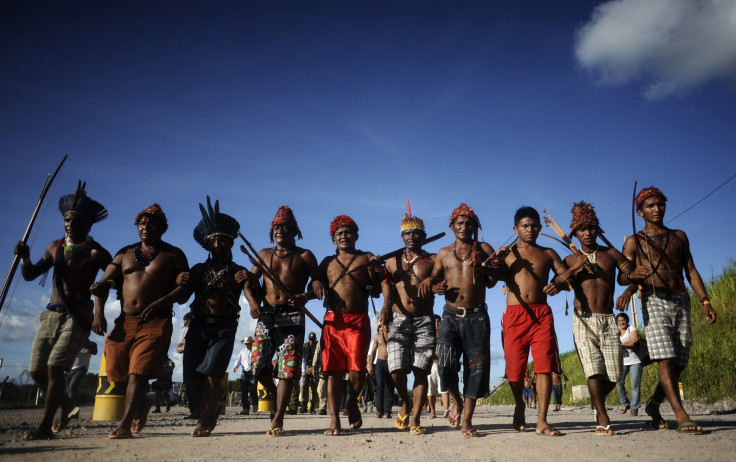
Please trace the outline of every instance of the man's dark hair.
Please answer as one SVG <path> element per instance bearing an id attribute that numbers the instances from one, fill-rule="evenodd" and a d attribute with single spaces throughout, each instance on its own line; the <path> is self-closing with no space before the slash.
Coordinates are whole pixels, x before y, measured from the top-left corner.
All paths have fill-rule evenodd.
<path id="1" fill-rule="evenodd" d="M 527 206 L 521 206 L 516 212 L 514 216 L 514 226 L 517 226 L 521 219 L 526 218 L 530 218 L 535 219 L 537 223 L 541 223 L 540 215 L 533 207 Z"/>
<path id="2" fill-rule="evenodd" d="M 630 321 L 629 317 L 626 313 L 620 312 L 616 317 L 616 319 L 620 318 L 620 317 L 625 319 L 627 322 L 628 323 Z"/>
<path id="3" fill-rule="evenodd" d="M 440 316 L 436 314 L 435 313 L 434 318 L 436 320 L 440 320 L 441 322 L 441 316 Z"/>
<path id="4" fill-rule="evenodd" d="M 188 312 L 184 314 L 183 319 L 184 321 L 191 320 L 191 312 Z"/>

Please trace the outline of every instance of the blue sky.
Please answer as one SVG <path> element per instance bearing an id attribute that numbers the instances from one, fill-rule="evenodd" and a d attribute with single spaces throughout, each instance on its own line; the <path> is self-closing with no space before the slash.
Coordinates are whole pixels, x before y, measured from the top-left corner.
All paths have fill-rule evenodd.
<path id="1" fill-rule="evenodd" d="M 78 179 L 86 180 L 89 195 L 109 208 L 110 218 L 94 226 L 91 235 L 111 252 L 137 240 L 133 217 L 153 202 L 161 203 L 171 226 L 164 239 L 182 248 L 193 265 L 207 257 L 191 236 L 206 195 L 220 200 L 222 210 L 240 220 L 243 233 L 258 247 L 267 247 L 269 225 L 279 205 L 291 205 L 305 237 L 299 244 L 312 250 L 319 260 L 335 251 L 327 229 L 336 214 L 350 214 L 360 226 L 359 248 L 382 254 L 401 246 L 399 227 L 407 198 L 431 235 L 446 230 L 451 210 L 466 201 L 480 216 L 484 239 L 496 248 L 512 234 L 513 212 L 522 204 L 547 209 L 564 227 L 573 201 L 593 201 L 608 237 L 617 247 L 631 231 L 632 183 L 659 186 L 669 198 L 668 216 L 672 218 L 736 173 L 735 135 L 736 27 L 727 20 L 736 13 L 735 2 L 669 0 L 621 2 L 485 2 L 389 1 L 261 2 L 4 2 L 0 8 L 0 136 L 2 151 L 0 178 L 5 220 L 0 233 L 0 266 L 10 267 L 13 244 L 22 236 L 47 174 L 69 153 L 32 235 L 32 259 L 38 259 L 47 243 L 63 234 L 57 198 L 73 191 Z M 696 264 L 706 280 L 720 273 L 736 253 L 728 231 L 736 227 L 730 204 L 736 196 L 736 180 L 669 225 L 688 232 Z M 12 298 L 3 308 L 0 341 L 4 375 L 16 377 L 27 367 L 31 340 L 51 289 L 17 279 Z M 499 324 L 505 301 L 499 287 L 487 291 L 492 327 L 492 379 L 504 375 Z M 564 317 L 565 294 L 550 298 L 562 352 L 573 349 L 570 317 Z M 238 336 L 250 334 L 255 324 L 245 310 Z M 175 338 L 186 305 L 175 309 Z M 106 316 L 111 324 L 119 307 L 111 302 Z M 435 251 L 453 240 L 447 237 L 427 248 Z M 316 301 L 307 305 L 318 317 L 324 311 Z M 566 254 L 559 245 L 543 237 L 540 242 Z M 440 314 L 442 301 L 438 296 L 434 310 Z M 237 251 L 236 262 L 248 264 Z"/>

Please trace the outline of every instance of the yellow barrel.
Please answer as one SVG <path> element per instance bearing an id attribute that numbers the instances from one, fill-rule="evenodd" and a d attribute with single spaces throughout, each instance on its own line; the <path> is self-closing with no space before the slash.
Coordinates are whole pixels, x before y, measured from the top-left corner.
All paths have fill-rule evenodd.
<path id="1" fill-rule="evenodd" d="M 127 392 L 114 382 L 108 380 L 106 372 L 106 358 L 103 352 L 101 359 L 100 368 L 98 376 L 98 387 L 96 393 L 95 402 L 92 420 L 99 421 L 117 421 L 121 420 L 124 414 L 125 406 L 125 393 Z"/>
<path id="2" fill-rule="evenodd" d="M 221 386 L 220 396 L 218 397 L 219 415 L 225 415 L 226 413 L 227 402 L 226 397 L 227 397 L 228 381 L 228 377 L 229 375 L 226 371 L 224 376 L 221 380 L 220 386 Z"/>
<path id="3" fill-rule="evenodd" d="M 273 401 L 273 397 L 259 381 L 257 384 L 258 406 L 258 412 L 272 412 L 274 408 Z"/>

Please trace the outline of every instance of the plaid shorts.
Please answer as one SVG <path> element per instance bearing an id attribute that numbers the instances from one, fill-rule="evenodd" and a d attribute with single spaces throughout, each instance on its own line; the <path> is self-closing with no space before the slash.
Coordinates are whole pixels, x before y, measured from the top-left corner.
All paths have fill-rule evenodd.
<path id="1" fill-rule="evenodd" d="M 48 366 L 58 366 L 65 370 L 70 369 L 77 355 L 89 337 L 91 331 L 81 328 L 69 314 L 46 310 L 40 314 L 40 325 L 33 342 L 31 350 L 31 358 L 29 368 L 30 373 L 46 370 Z M 91 301 L 84 306 L 85 314 L 91 318 L 93 306 Z"/>
<path id="2" fill-rule="evenodd" d="M 430 373 L 433 360 L 433 356 L 436 345 L 436 335 L 434 318 L 433 314 L 413 316 L 407 316 L 394 312 L 392 321 L 389 327 L 389 337 L 387 343 L 389 372 L 401 369 L 417 368 Z"/>
<path id="3" fill-rule="evenodd" d="M 620 339 L 620 334 L 614 314 L 597 314 L 588 312 L 580 313 L 574 309 L 573 314 L 573 334 L 576 349 L 585 374 L 587 378 L 597 375 L 603 375 L 611 382 L 617 382 L 622 378 L 623 370 L 622 349 Z"/>
<path id="4" fill-rule="evenodd" d="M 646 340 L 650 358 L 655 360 L 674 358 L 677 364 L 684 366 L 688 364 L 692 340 L 690 320 L 690 298 L 688 294 L 672 294 L 666 298 L 661 298 L 645 291 L 642 295 L 642 309 L 645 325 Z"/>

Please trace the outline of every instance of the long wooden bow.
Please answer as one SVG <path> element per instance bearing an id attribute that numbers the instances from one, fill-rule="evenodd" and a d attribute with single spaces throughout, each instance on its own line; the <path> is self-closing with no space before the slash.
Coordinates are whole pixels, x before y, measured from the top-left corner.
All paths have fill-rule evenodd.
<path id="1" fill-rule="evenodd" d="M 545 215 L 543 218 L 548 227 L 552 228 L 555 233 L 559 236 L 570 249 L 572 252 L 577 254 L 580 253 L 572 241 L 557 223 L 545 209 L 542 210 Z"/>
<path id="2" fill-rule="evenodd" d="M 21 242 L 25 245 L 29 238 L 32 227 L 36 219 L 42 203 L 44 200 L 55 178 L 59 172 L 68 156 L 66 153 L 65 155 L 52 175 L 47 175 L 42 191 Z M 0 311 L 1 311 L 11 283 L 20 261 L 20 257 L 15 254 L 12 264 L 5 281 L 0 296 Z"/>

